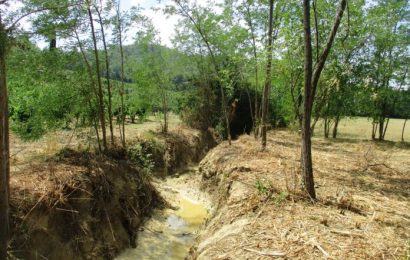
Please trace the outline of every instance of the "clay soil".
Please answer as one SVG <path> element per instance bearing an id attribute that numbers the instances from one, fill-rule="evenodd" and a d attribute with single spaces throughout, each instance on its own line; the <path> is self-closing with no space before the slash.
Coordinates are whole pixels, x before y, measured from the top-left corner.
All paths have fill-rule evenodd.
<path id="1" fill-rule="evenodd" d="M 230 146 L 224 142 L 209 152 L 199 166 L 199 170 L 202 175 L 202 187 L 212 195 L 218 209 L 199 238 L 199 243 L 192 251 L 191 257 L 201 259 L 343 259 L 409 259 L 410 223 L 410 148 L 407 144 L 350 140 L 333 140 L 314 137 L 313 144 L 314 171 L 318 201 L 313 203 L 300 191 L 299 168 L 300 147 L 298 134 L 287 131 L 272 131 L 268 137 L 268 145 L 266 151 L 261 151 L 259 142 L 249 136 L 242 136 Z"/>

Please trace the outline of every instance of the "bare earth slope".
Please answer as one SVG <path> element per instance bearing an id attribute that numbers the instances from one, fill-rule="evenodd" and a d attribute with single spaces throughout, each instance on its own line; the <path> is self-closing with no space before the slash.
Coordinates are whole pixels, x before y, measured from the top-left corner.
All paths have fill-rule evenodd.
<path id="1" fill-rule="evenodd" d="M 314 138 L 313 143 L 314 168 L 319 201 L 313 204 L 299 192 L 299 160 L 300 154 L 299 137 L 295 134 L 285 131 L 274 131 L 269 134 L 267 151 L 261 151 L 259 142 L 248 136 L 243 136 L 229 146 L 223 143 L 210 151 L 200 164 L 199 169 L 203 177 L 203 187 L 213 195 L 219 209 L 199 238 L 200 242 L 192 254 L 192 258 L 205 259 L 269 259 L 273 257 L 292 259 L 315 259 L 319 258 L 342 259 L 405 259 L 409 257 L 410 221 L 410 150 L 408 146 L 386 142 L 382 143 L 348 140 L 336 141 Z"/>

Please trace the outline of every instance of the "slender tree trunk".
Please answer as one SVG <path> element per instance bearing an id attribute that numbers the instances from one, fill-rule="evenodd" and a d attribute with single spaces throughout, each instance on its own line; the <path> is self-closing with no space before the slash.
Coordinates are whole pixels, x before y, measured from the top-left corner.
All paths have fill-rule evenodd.
<path id="1" fill-rule="evenodd" d="M 372 140 L 376 140 L 376 135 L 378 127 L 378 124 L 375 119 L 373 119 L 372 126 Z"/>
<path id="2" fill-rule="evenodd" d="M 340 115 L 337 115 L 335 119 L 334 125 L 333 127 L 332 138 L 335 138 L 333 139 L 337 138 L 338 128 L 338 127 L 340 120 Z"/>
<path id="3" fill-rule="evenodd" d="M 260 120 L 258 110 L 259 112 L 258 99 L 259 77 L 258 62 L 257 51 L 256 40 L 250 9 L 247 1 L 243 2 L 246 6 L 246 13 L 247 17 L 246 18 L 250 31 L 251 35 L 252 43 L 253 56 L 255 61 L 255 71 L 254 69 L 255 77 L 255 85 L 254 92 L 255 90 L 254 102 L 253 129 L 255 138 L 258 138 Z"/>
<path id="4" fill-rule="evenodd" d="M 96 10 L 98 15 L 99 21 L 101 28 L 102 39 L 104 48 L 105 59 L 106 75 L 107 84 L 108 102 L 108 111 L 109 123 L 110 133 L 111 145 L 114 145 L 113 121 L 112 106 L 112 96 L 111 89 L 110 74 L 110 70 L 108 53 L 105 35 L 105 32 L 102 18 L 100 10 L 96 6 L 95 8 Z"/>
<path id="5" fill-rule="evenodd" d="M 388 117 L 385 123 L 385 126 L 383 132 L 382 138 L 384 141 L 385 137 L 385 133 L 386 134 L 390 119 L 389 117 Z"/>
<path id="6" fill-rule="evenodd" d="M 8 110 L 8 98 L 6 76 L 6 52 L 7 34 L 2 21 L 1 12 L 0 15 L 0 260 L 7 259 L 7 249 L 9 237 L 9 198 L 10 194 L 9 187 L 10 168 L 9 157 L 9 133 Z"/>
<path id="7" fill-rule="evenodd" d="M 79 48 L 83 58 L 84 63 L 85 63 L 90 80 L 90 87 L 94 94 L 97 100 L 96 103 L 98 103 L 98 92 L 96 88 L 96 83 L 95 83 L 91 65 L 88 60 L 85 53 L 84 49 L 76 29 L 74 31 Z M 98 144 L 99 151 L 100 153 L 102 152 L 100 140 L 98 130 L 98 123 L 96 129 L 95 127 Z M 96 105 L 98 113 L 98 116 L 100 113 L 100 109 L 101 109 L 99 105 Z M 90 111 L 92 111 L 92 105 L 90 99 L 89 101 Z M 91 122 L 94 126 L 95 119 L 94 121 L 94 117 Z"/>
<path id="8" fill-rule="evenodd" d="M 318 83 L 327 58 L 332 46 L 345 9 L 347 4 L 346 0 L 340 0 L 340 5 L 337 13 L 336 18 L 324 49 L 319 58 L 314 71 L 313 71 L 311 30 L 310 21 L 310 0 L 303 0 L 303 14 L 305 63 L 304 68 L 305 72 L 304 89 L 304 103 L 302 127 L 302 135 L 301 164 L 304 186 L 311 199 L 315 201 L 316 197 L 314 184 L 312 160 L 311 145 L 311 134 L 310 130 L 311 116 L 314 100 Z"/>
<path id="9" fill-rule="evenodd" d="M 385 140 L 383 138 L 383 134 L 384 128 L 385 118 L 382 116 L 380 116 L 379 119 L 379 139 L 378 137 L 379 141 Z"/>
<path id="10" fill-rule="evenodd" d="M 97 143 L 100 154 L 102 151 L 101 143 L 98 128 L 99 123 L 98 125 L 97 117 L 93 115 L 90 121 L 92 122 L 89 122 L 93 125 L 96 135 Z M 90 111 L 93 111 L 93 106 L 91 102 L 91 100 L 88 100 L 89 107 Z"/>
<path id="11" fill-rule="evenodd" d="M 304 86 L 304 101 L 302 125 L 302 135 L 301 164 L 303 179 L 303 183 L 307 192 L 312 199 L 316 199 L 314 183 L 311 149 L 311 123 L 310 125 L 311 117 L 311 108 L 310 103 L 312 92 L 312 52 L 311 37 L 310 14 L 310 0 L 303 0 L 303 11 L 304 15 L 303 19 L 304 29 L 304 44 L 305 60 L 304 69 L 305 73 Z"/>
<path id="12" fill-rule="evenodd" d="M 164 123 L 163 132 L 164 134 L 168 134 L 168 113 L 167 100 L 166 93 L 164 93 L 163 96 L 163 107 Z"/>
<path id="13" fill-rule="evenodd" d="M 221 86 L 220 88 L 221 92 L 222 105 L 222 109 L 224 113 L 226 128 L 227 130 L 228 144 L 231 145 L 231 139 L 232 141 L 231 134 L 230 123 L 228 109 L 225 95 L 224 90 L 225 89 Z"/>
<path id="14" fill-rule="evenodd" d="M 324 119 L 324 136 L 325 138 L 329 138 L 330 121 L 327 117 L 326 117 Z"/>
<path id="15" fill-rule="evenodd" d="M 89 17 L 92 35 L 92 37 L 94 48 L 94 53 L 96 61 L 96 73 L 98 88 L 98 98 L 99 114 L 99 118 L 101 126 L 102 133 L 102 137 L 103 147 L 105 151 L 107 148 L 106 134 L 105 115 L 105 109 L 103 97 L 104 97 L 101 80 L 100 69 L 100 63 L 98 51 L 97 44 L 94 27 L 93 19 L 90 7 L 91 6 L 87 6 L 88 15 Z"/>
<path id="16" fill-rule="evenodd" d="M 406 125 L 406 123 L 408 119 L 407 117 L 404 122 L 402 130 L 401 141 L 404 142 L 404 133 Z"/>
<path id="17" fill-rule="evenodd" d="M 313 124 L 311 126 L 311 131 L 310 132 L 312 137 L 314 135 L 315 127 L 318 121 L 319 121 L 319 117 L 316 116 L 313 121 Z"/>
<path id="18" fill-rule="evenodd" d="M 273 48 L 272 44 L 273 38 L 273 12 L 274 0 L 269 0 L 269 27 L 268 34 L 267 51 L 267 55 L 266 76 L 263 94 L 261 123 L 262 131 L 262 138 L 261 142 L 262 146 L 262 150 L 266 148 L 267 136 L 267 116 L 268 112 L 269 102 L 270 91 L 272 83 L 272 54 Z"/>
<path id="19" fill-rule="evenodd" d="M 125 103 L 124 99 L 125 91 L 124 77 L 125 79 L 124 66 L 124 56 L 122 38 L 122 25 L 120 9 L 120 2 L 119 0 L 116 12 L 117 10 L 118 36 L 120 50 L 121 64 L 121 88 L 120 92 L 121 108 L 120 115 L 121 113 L 121 118 L 122 138 L 122 144 L 125 149 L 126 146 L 125 123 L 125 117 L 126 119 L 125 110 Z"/>

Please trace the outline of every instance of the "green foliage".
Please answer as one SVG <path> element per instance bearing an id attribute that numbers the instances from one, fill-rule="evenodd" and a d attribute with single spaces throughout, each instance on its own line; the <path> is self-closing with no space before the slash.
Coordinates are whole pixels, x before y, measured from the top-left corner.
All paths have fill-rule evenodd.
<path id="1" fill-rule="evenodd" d="M 10 114 L 12 121 L 12 129 L 20 136 L 24 139 L 32 140 L 40 137 L 49 130 L 65 126 L 68 127 L 70 122 L 73 117 L 79 117 L 83 112 L 82 103 L 86 97 L 82 91 L 82 87 L 86 84 L 80 72 L 74 71 L 66 65 L 70 63 L 74 66 L 74 61 L 77 56 L 73 54 L 58 52 L 57 50 L 52 52 L 39 50 L 35 48 L 25 50 L 14 48 L 9 57 L 9 72 L 8 79 L 10 91 Z"/>
<path id="2" fill-rule="evenodd" d="M 265 183 L 264 181 L 258 180 L 257 180 L 255 184 L 256 188 L 260 194 L 266 195 L 268 192 L 268 188 Z"/>
<path id="3" fill-rule="evenodd" d="M 149 175 L 151 175 L 155 166 L 155 162 L 152 157 L 152 155 L 147 148 L 146 148 L 139 143 L 128 149 L 128 154 L 132 162 L 135 163 L 142 168 L 144 174 Z"/>

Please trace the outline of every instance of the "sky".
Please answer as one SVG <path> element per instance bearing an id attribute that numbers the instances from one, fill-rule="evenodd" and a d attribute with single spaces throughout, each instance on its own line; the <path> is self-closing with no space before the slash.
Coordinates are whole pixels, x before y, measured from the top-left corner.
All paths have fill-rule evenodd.
<path id="1" fill-rule="evenodd" d="M 141 13 L 151 19 L 155 27 L 159 34 L 162 44 L 172 48 L 171 38 L 175 35 L 175 26 L 179 18 L 175 16 L 171 17 L 167 17 L 161 10 L 155 11 L 152 9 L 153 7 L 161 9 L 171 2 L 168 0 L 160 0 L 162 1 L 154 0 L 121 0 L 121 10 L 129 10 L 133 6 L 140 6 L 142 9 Z M 132 43 L 133 39 L 132 39 L 136 31 L 131 29 L 127 34 L 125 43 Z"/>

